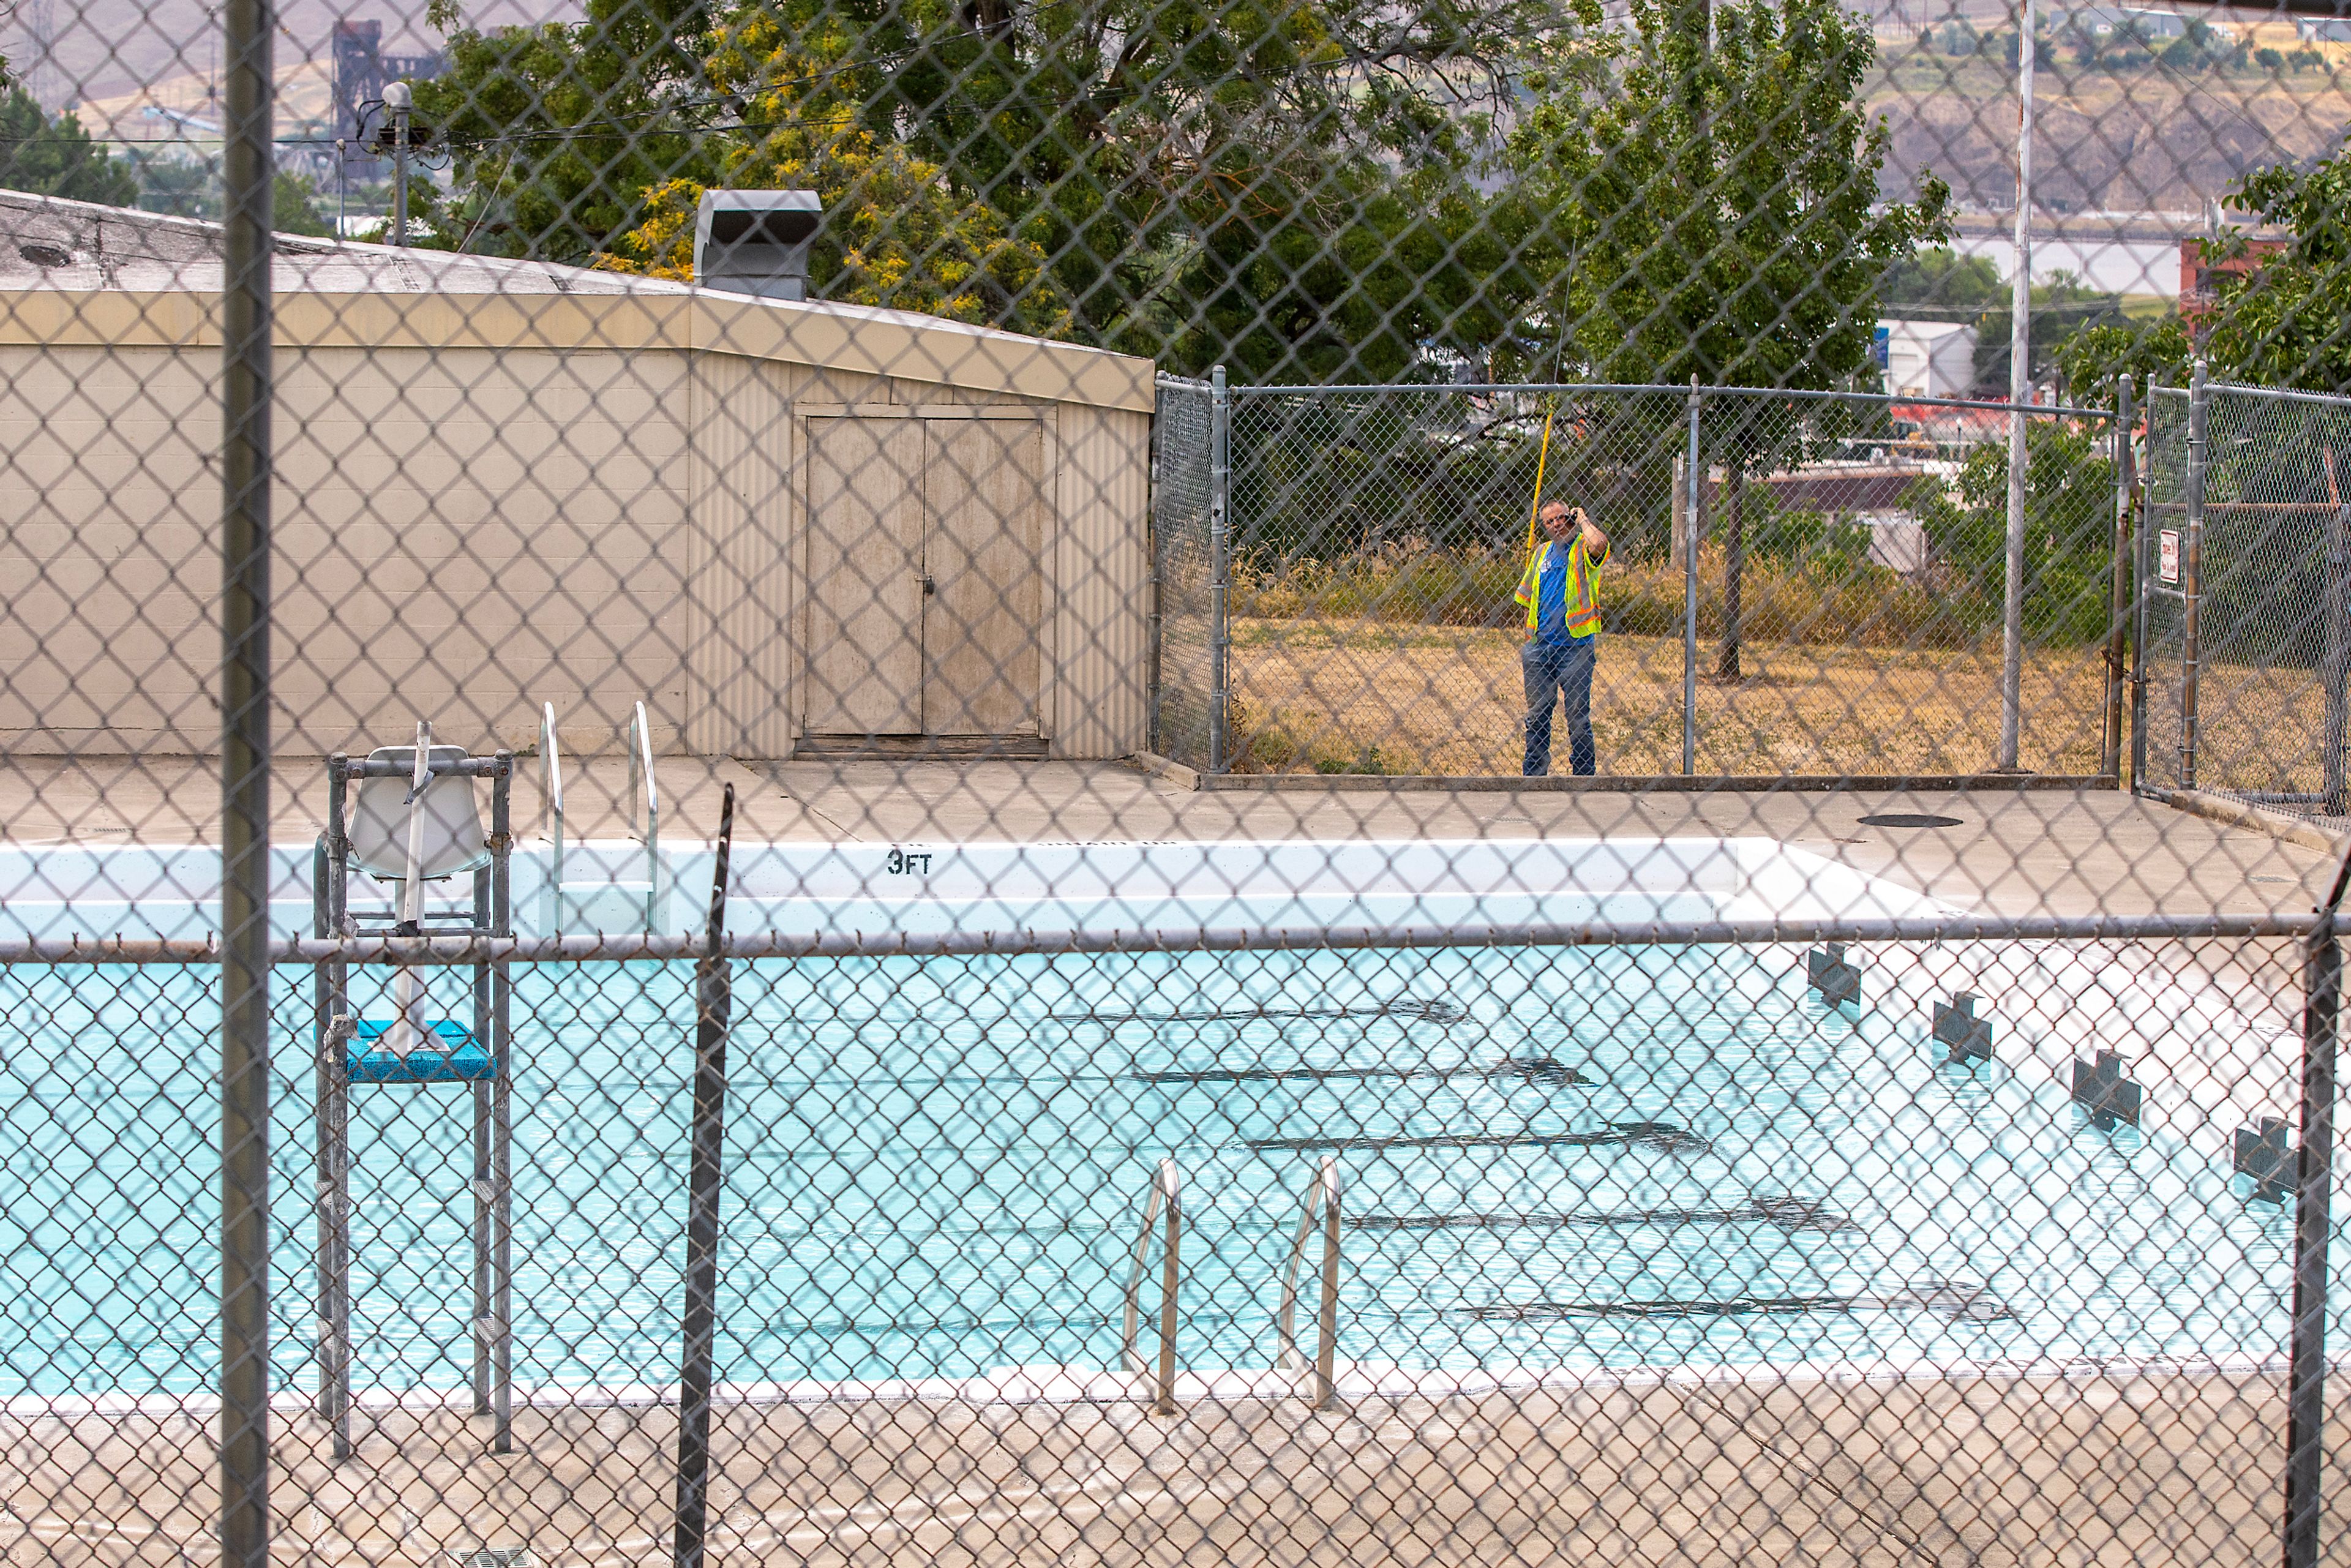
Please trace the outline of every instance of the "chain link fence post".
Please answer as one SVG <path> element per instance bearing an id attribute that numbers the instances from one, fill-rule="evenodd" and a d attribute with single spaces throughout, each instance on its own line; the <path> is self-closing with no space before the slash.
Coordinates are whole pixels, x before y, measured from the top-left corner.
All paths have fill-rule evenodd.
<path id="1" fill-rule="evenodd" d="M 2202 545 L 2207 471 L 2210 399 L 2206 361 L 2199 359 L 2194 365 L 2189 393 L 2185 528 L 2181 567 L 2183 611 L 2180 764 L 2178 785 L 2184 789 L 2195 789 L 2198 744 Z"/>
<path id="2" fill-rule="evenodd" d="M 1144 667 L 1145 749 L 1163 757 L 1172 756 L 1165 722 L 1165 678 L 1164 665 L 1166 531 L 1159 516 L 1167 484 L 1165 443 L 1167 392 L 1163 384 L 1155 386 L 1144 519 L 1147 611 Z"/>
<path id="3" fill-rule="evenodd" d="M 2130 549 L 2134 535 L 2131 510 L 2134 484 L 2130 432 L 2134 415 L 2131 382 L 2126 374 L 2116 377 L 2116 413 L 2110 438 L 2115 486 L 2113 549 L 2110 573 L 2110 610 L 2105 657 L 2107 672 L 2104 727 L 2099 771 L 2106 777 L 2117 777 L 2120 773 L 2126 661 L 2130 610 Z"/>
<path id="4" fill-rule="evenodd" d="M 2148 649 L 2155 631 L 2153 612 L 2159 588 L 2157 579 L 2158 564 L 2158 485 L 2165 456 L 2158 438 L 2163 391 L 2158 375 L 2149 374 L 2145 416 L 2147 439 L 2140 451 L 2140 513 L 2134 562 L 2137 593 L 2133 644 L 2132 753 L 2132 788 L 2135 792 L 2149 788 L 2150 723 Z"/>
<path id="5" fill-rule="evenodd" d="M 2283 1521 L 2284 1568 L 2314 1568 L 2319 1560 L 2325 1426 L 2325 1333 L 2329 1284 L 2333 1124 L 2342 966 L 2336 920 L 2351 872 L 2351 850 L 2338 863 L 2330 892 L 2307 940 L 2294 1246 L 2294 1267 Z"/>
<path id="6" fill-rule="evenodd" d="M 2039 53 L 2033 0 L 2023 0 L 2019 8 L 2018 87 L 2020 110 L 2014 203 L 2012 295 L 2011 321 L 2010 415 L 2003 595 L 2001 734 L 1997 767 L 2005 772 L 2020 768 L 2022 720 L 2022 632 L 2029 462 L 2027 407 L 2032 400 L 2031 365 L 2032 167 L 2035 69 Z"/>
<path id="7" fill-rule="evenodd" d="M 1698 612 L 1698 545 L 1702 533 L 1700 517 L 1704 475 L 1701 464 L 1701 423 L 1702 400 L 1697 375 L 1693 373 L 1687 396 L 1685 470 L 1687 495 L 1683 541 L 1683 706 L 1681 730 L 1681 771 L 1684 777 L 1695 776 Z"/>
<path id="8" fill-rule="evenodd" d="M 702 1568 L 707 1553 L 711 1425 L 718 1321 L 716 1304 L 724 1177 L 729 1032 L 732 1020 L 731 975 L 726 951 L 726 922 L 736 796 L 731 782 L 724 790 L 703 951 L 693 977 L 696 1016 L 688 1165 L 688 1204 L 682 1311 L 676 1513 L 673 1544 L 675 1568 Z"/>
<path id="9" fill-rule="evenodd" d="M 2346 753 L 2347 683 L 2351 681 L 2351 528 L 2346 528 L 2346 513 L 2351 513 L 2351 498 L 2326 510 L 2325 527 L 2325 651 L 2321 674 L 2325 685 L 2322 773 L 2323 810 L 2328 816 L 2342 817 L 2346 810 Z"/>
<path id="10" fill-rule="evenodd" d="M 1211 572 L 1211 712 L 1209 717 L 1208 772 L 1229 772 L 1230 641 L 1230 403 L 1226 367 L 1218 363 L 1211 372 L 1210 486 L 1209 505 Z"/>
<path id="11" fill-rule="evenodd" d="M 224 15 L 227 105 L 224 131 L 224 272 L 221 302 L 223 438 L 222 636 L 221 1006 L 220 1538 L 223 1568 L 265 1568 L 269 1553 L 269 1099 L 270 683 L 274 130 L 273 9 L 266 0 L 229 0 Z"/>

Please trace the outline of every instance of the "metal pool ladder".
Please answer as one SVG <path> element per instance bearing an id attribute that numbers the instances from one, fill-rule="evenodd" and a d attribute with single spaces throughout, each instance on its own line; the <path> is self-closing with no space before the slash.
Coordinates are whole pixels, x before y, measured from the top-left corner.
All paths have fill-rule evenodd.
<path id="1" fill-rule="evenodd" d="M 1173 1158 L 1164 1158 L 1156 1171 L 1146 1197 L 1124 1292 L 1121 1365 L 1133 1375 L 1143 1376 L 1149 1371 L 1139 1354 L 1140 1299 L 1155 1222 L 1165 1211 L 1165 1240 L 1160 1309 L 1160 1340 L 1154 1410 L 1162 1416 L 1175 1414 L 1176 1340 L 1180 1266 L 1181 1206 L 1179 1175 Z"/>
<path id="2" fill-rule="evenodd" d="M 554 708 L 551 703 L 543 704 L 540 750 L 545 828 L 550 845 L 548 873 L 541 898 L 540 935 L 559 936 L 563 905 L 564 835 L 565 813 L 561 767 Z"/>
<path id="3" fill-rule="evenodd" d="M 629 743 L 630 774 L 630 801 L 632 824 L 641 783 L 644 814 L 642 836 L 646 856 L 645 930 L 650 933 L 660 931 L 666 906 L 664 897 L 658 832 L 659 808 L 649 725 L 643 702 L 634 703 Z"/>
<path id="4" fill-rule="evenodd" d="M 644 930 L 658 933 L 666 911 L 659 843 L 659 805 L 648 719 L 643 701 L 634 703 L 626 744 L 629 771 L 629 834 L 643 841 L 645 854 Z M 559 747 L 553 705 L 543 703 L 540 744 L 544 821 L 550 847 L 548 879 L 541 894 L 540 925 L 542 936 L 560 935 L 566 911 L 564 886 L 565 842 L 565 807 Z M 636 807 L 643 800 L 643 826 L 639 828 Z"/>
<path id="5" fill-rule="evenodd" d="M 1277 1322 L 1276 1371 L 1309 1371 L 1309 1365 L 1298 1351 L 1295 1333 L 1299 1279 L 1305 1253 L 1320 1219 L 1322 1241 L 1317 1353 L 1311 1365 L 1311 1406 L 1318 1411 L 1328 1408 L 1333 1401 L 1341 1232 L 1341 1185 L 1336 1156 L 1324 1156 L 1310 1186 L 1286 1262 Z"/>
<path id="6" fill-rule="evenodd" d="M 1336 1156 L 1324 1156 L 1309 1186 L 1299 1224 L 1287 1257 L 1276 1323 L 1278 1345 L 1274 1371 L 1307 1374 L 1311 1409 L 1328 1409 L 1333 1401 L 1341 1235 L 1341 1184 Z M 1175 1415 L 1176 1338 L 1178 1321 L 1182 1206 L 1179 1172 L 1172 1157 L 1161 1160 L 1146 1196 L 1124 1288 L 1120 1366 L 1136 1378 L 1155 1375 L 1141 1354 L 1142 1299 L 1155 1232 L 1163 1231 L 1158 1351 L 1153 1391 L 1153 1410 L 1163 1416 Z M 1297 1349 L 1296 1325 L 1298 1287 L 1307 1248 L 1319 1227 L 1322 1236 L 1316 1356 L 1310 1365 Z"/>

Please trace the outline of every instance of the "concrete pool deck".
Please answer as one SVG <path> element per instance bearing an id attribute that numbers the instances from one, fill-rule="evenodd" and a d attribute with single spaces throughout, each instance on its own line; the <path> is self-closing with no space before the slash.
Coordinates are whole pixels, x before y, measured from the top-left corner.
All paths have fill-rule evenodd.
<path id="1" fill-rule="evenodd" d="M 878 761 L 757 763 L 673 758 L 657 764 L 664 844 L 706 840 L 715 830 L 722 785 L 737 785 L 738 839 L 754 841 L 923 842 L 1582 837 L 1771 837 L 1980 914 L 2057 915 L 2305 912 L 2331 863 L 2326 854 L 2251 826 L 2220 822 L 2120 791 L 2010 789 L 1917 791 L 1538 792 L 1346 789 L 1198 793 L 1126 763 Z M 133 759 L 14 758 L 0 772 L 0 843 L 183 844 L 212 842 L 217 832 L 217 763 L 176 757 Z M 567 759 L 567 836 L 620 840 L 632 832 L 624 758 Z M 320 830 L 326 788 L 317 759 L 284 761 L 276 778 L 273 835 L 280 843 L 307 841 Z M 536 760 L 521 758 L 514 800 L 514 829 L 526 842 L 541 834 Z M 1890 811 L 1959 817 L 1959 827 L 1919 829 L 1868 826 L 1862 818 Z"/>
<path id="2" fill-rule="evenodd" d="M 726 1564 L 950 1565 L 1335 1564 L 1677 1563 L 1695 1565 L 2134 1564 L 2267 1562 L 2277 1553 L 2283 1400 L 2278 1376 L 2252 1369 L 2147 1375 L 2123 1368 L 2063 1374 L 1893 1378 L 1798 1372 L 1719 1381 L 1687 1376 L 1399 1396 L 1342 1390 L 1335 1408 L 1317 1414 L 1298 1398 L 1183 1396 L 1175 1416 L 1154 1416 L 1144 1402 L 916 1400 L 720 1406 L 714 1419 L 711 1551 Z M 289 1564 L 644 1565 L 671 1563 L 675 1414 L 649 1405 L 517 1409 L 513 1453 L 488 1453 L 486 1419 L 428 1409 L 363 1413 L 351 1458 L 331 1462 L 319 1422 L 284 1401 L 274 1425 L 275 1561 Z M 0 1487 L 0 1563 L 180 1564 L 214 1559 L 211 1412 L 196 1401 L 183 1413 L 0 1419 L 12 1464 Z M 2351 1562 L 2351 1531 L 2323 1529 L 2322 1562 Z"/>

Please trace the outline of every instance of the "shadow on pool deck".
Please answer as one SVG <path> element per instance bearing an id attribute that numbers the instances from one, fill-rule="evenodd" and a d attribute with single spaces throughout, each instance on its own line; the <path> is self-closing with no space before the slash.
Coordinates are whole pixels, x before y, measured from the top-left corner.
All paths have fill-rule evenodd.
<path id="1" fill-rule="evenodd" d="M 2311 908 L 2326 857 L 2252 828 L 2224 825 L 2112 790 L 2021 790 L 1620 794 L 1379 792 L 1192 793 L 1124 764 L 1060 762 L 738 762 L 672 757 L 657 765 L 665 844 L 705 839 L 715 827 L 721 786 L 733 781 L 741 800 L 737 840 L 889 842 L 1710 836 L 1754 835 L 1788 842 L 1959 905 L 1988 913 L 2061 915 L 2296 911 Z M 0 830 L 11 843 L 208 843 L 217 834 L 218 765 L 197 758 L 77 760 L 18 757 L 0 765 Z M 631 831 L 625 761 L 611 756 L 567 764 L 567 833 L 572 838 L 624 838 Z M 316 758 L 283 763 L 276 779 L 275 835 L 305 842 L 318 832 L 325 805 L 324 770 Z M 515 829 L 527 843 L 541 834 L 541 788 L 536 758 L 522 758 L 515 787 Z M 1917 828 L 1867 825 L 1865 816 L 1907 814 L 1958 818 L 1959 826 Z"/>

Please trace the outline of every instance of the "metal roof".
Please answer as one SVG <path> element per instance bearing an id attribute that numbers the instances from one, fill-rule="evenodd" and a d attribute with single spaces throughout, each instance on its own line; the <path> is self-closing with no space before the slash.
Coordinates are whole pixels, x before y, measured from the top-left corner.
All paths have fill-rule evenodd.
<path id="1" fill-rule="evenodd" d="M 818 300 L 780 301 L 622 273 L 547 263 L 277 235 L 273 272 L 281 341 L 459 343 L 484 348 L 703 349 L 1043 398 L 1150 409 L 1152 365 L 1146 360 L 908 311 Z M 225 277 L 225 232 L 221 224 L 0 190 L 0 341 L 181 344 L 217 338 L 213 308 Z"/>
<path id="2" fill-rule="evenodd" d="M 26 289 L 219 292 L 223 277 L 225 235 L 216 223 L 0 190 L 0 288 Z M 272 286 L 280 292 L 455 294 L 615 294 L 692 292 L 686 286 L 589 268 L 278 235 Z M 59 266 L 47 252 L 70 258 Z"/>

